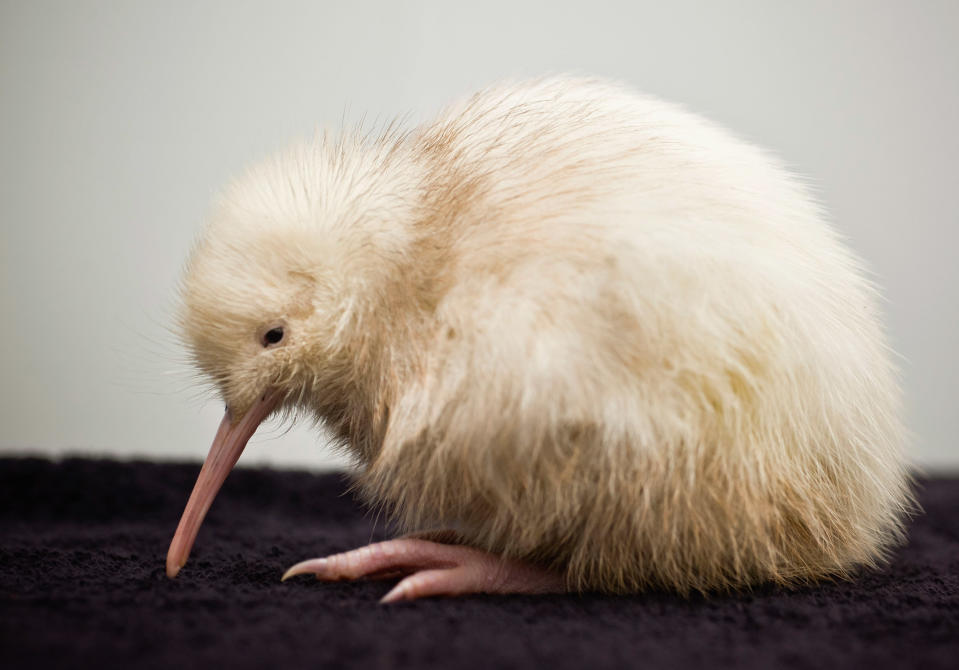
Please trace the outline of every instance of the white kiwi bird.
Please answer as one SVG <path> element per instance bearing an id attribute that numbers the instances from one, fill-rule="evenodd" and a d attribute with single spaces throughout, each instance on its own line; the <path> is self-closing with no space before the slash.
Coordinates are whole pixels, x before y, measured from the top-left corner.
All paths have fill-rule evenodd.
<path id="1" fill-rule="evenodd" d="M 221 394 L 228 408 L 168 551 L 167 575 L 181 570 L 211 502 L 258 425 L 275 411 L 296 408 L 326 424 L 358 461 L 357 490 L 410 534 L 358 550 L 296 564 L 285 575 L 311 573 L 324 580 L 404 575 L 383 601 L 468 593 L 635 592 L 645 589 L 716 592 L 765 583 L 791 585 L 853 575 L 858 568 L 879 565 L 904 535 L 904 519 L 913 506 L 903 444 L 898 380 L 879 320 L 876 289 L 804 189 L 773 158 L 695 115 L 611 82 L 562 76 L 490 87 L 415 129 L 307 140 L 254 168 L 222 192 L 184 273 L 180 322 L 195 363 Z"/>

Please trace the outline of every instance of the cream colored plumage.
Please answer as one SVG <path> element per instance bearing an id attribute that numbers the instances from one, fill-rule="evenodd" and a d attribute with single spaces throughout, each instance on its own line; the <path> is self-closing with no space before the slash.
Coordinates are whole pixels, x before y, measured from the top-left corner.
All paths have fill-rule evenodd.
<path id="1" fill-rule="evenodd" d="M 858 566 L 875 566 L 902 537 L 903 518 L 911 503 L 903 457 L 898 385 L 879 321 L 876 292 L 808 195 L 776 160 L 689 112 L 607 82 L 559 77 L 491 87 L 415 130 L 302 142 L 253 169 L 223 192 L 190 262 L 183 285 L 182 325 L 197 364 L 217 385 L 237 422 L 272 388 L 279 402 L 311 411 L 344 441 L 360 463 L 359 489 L 411 530 L 452 529 L 465 545 L 559 570 L 570 588 L 626 592 L 649 587 L 707 591 L 771 581 L 785 583 L 848 575 Z M 263 342 L 263 333 L 280 326 L 284 339 L 276 346 Z"/>

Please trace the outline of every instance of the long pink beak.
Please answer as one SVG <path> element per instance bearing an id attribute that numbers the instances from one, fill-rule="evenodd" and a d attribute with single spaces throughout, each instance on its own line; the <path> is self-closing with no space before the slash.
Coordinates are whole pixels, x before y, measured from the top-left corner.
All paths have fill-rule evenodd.
<path id="1" fill-rule="evenodd" d="M 262 421 L 273 412 L 282 396 L 280 392 L 274 390 L 264 394 L 235 424 L 228 408 L 219 427 L 208 455 L 202 467 L 169 548 L 166 563 L 166 575 L 171 578 L 176 576 L 187 560 L 201 525 L 217 493 L 239 458 L 247 443 Z"/>

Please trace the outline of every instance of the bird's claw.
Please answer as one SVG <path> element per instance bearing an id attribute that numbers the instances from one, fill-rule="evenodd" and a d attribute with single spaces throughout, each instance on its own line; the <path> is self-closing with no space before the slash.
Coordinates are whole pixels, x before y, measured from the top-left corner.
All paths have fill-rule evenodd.
<path id="1" fill-rule="evenodd" d="M 379 601 L 387 603 L 433 596 L 478 593 L 554 593 L 566 591 L 562 575 L 518 561 L 507 559 L 465 546 L 444 544 L 408 537 L 373 544 L 356 550 L 301 562 L 288 569 L 281 579 L 303 574 L 314 574 L 319 580 L 330 581 L 403 576 L 402 580 Z"/>

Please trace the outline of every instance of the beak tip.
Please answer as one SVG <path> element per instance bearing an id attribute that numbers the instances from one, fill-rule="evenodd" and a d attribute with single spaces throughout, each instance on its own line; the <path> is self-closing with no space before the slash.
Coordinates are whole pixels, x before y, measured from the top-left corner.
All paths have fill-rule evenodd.
<path id="1" fill-rule="evenodd" d="M 174 561 L 168 560 L 166 566 L 166 574 L 168 578 L 172 579 L 176 577 L 183 566 L 182 564 L 178 565 Z"/>

